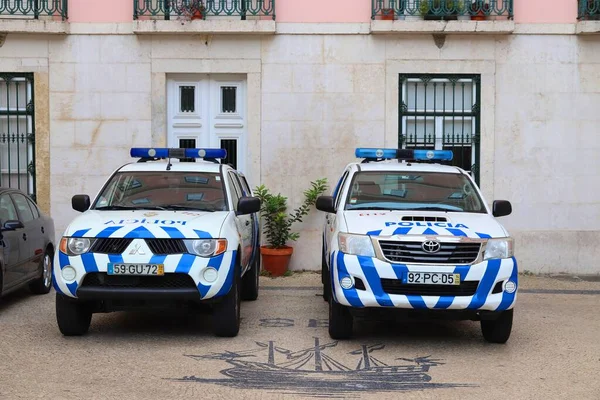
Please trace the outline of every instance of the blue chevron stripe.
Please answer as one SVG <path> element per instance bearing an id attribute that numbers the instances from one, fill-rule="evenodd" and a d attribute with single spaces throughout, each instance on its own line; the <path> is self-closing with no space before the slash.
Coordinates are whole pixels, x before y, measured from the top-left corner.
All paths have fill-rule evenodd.
<path id="1" fill-rule="evenodd" d="M 63 252 L 59 252 L 59 265 L 61 269 L 66 266 L 69 265 L 69 257 L 65 254 Z"/>
<path id="2" fill-rule="evenodd" d="M 491 236 L 487 234 L 481 233 L 476 232 L 476 233 L 479 237 L 480 238 L 488 239 L 492 237 Z"/>
<path id="3" fill-rule="evenodd" d="M 170 238 L 177 239 L 184 239 L 185 237 L 177 228 L 171 227 L 161 226 L 162 229 L 168 234 Z"/>
<path id="4" fill-rule="evenodd" d="M 212 237 L 209 233 L 204 231 L 198 230 L 194 230 L 194 231 L 198 236 L 198 238 L 203 239 L 211 239 Z"/>
<path id="5" fill-rule="evenodd" d="M 488 260 L 487 268 L 474 296 L 467 308 L 470 309 L 477 309 L 482 306 L 485 302 L 494 284 L 500 268 L 501 260 L 497 259 Z"/>
<path id="6" fill-rule="evenodd" d="M 446 228 L 447 230 L 455 236 L 460 236 L 467 237 L 467 234 L 463 231 L 459 229 L 451 228 Z"/>
<path id="7" fill-rule="evenodd" d="M 123 263 L 123 258 L 121 254 L 108 254 L 109 259 L 110 263 Z"/>
<path id="8" fill-rule="evenodd" d="M 83 237 L 87 232 L 91 230 L 90 228 L 87 229 L 79 230 L 73 233 L 72 237 Z"/>
<path id="9" fill-rule="evenodd" d="M 453 302 L 456 296 L 441 296 L 436 304 L 435 303 L 434 309 L 447 309 Z M 465 280 L 466 277 L 469 270 L 469 266 L 456 266 L 453 273 L 459 273 L 461 282 Z"/>
<path id="10" fill-rule="evenodd" d="M 152 264 L 164 264 L 165 260 L 167 256 L 165 255 L 153 255 L 150 260 L 149 263 Z"/>
<path id="11" fill-rule="evenodd" d="M 189 273 L 193 264 L 196 259 L 196 256 L 189 254 L 183 254 L 175 270 L 175 273 Z"/>
<path id="12" fill-rule="evenodd" d="M 377 236 L 381 234 L 382 230 L 380 229 L 381 230 L 376 230 L 367 232 L 367 235 L 370 236 Z"/>
<path id="13" fill-rule="evenodd" d="M 232 286 L 235 268 L 236 256 L 236 251 L 233 251 L 232 254 L 231 264 L 229 270 L 227 274 L 227 277 L 223 285 L 219 291 L 215 296 L 216 297 L 222 296 L 228 293 L 230 290 Z"/>
<path id="14" fill-rule="evenodd" d="M 353 307 L 364 307 L 357 293 L 356 289 L 352 288 L 353 289 L 342 289 L 342 293 L 343 292 L 346 299 Z M 344 258 L 344 253 L 338 251 L 337 258 L 337 265 L 339 278 L 341 279 L 345 276 L 350 276 L 345 265 Z"/>
<path id="15" fill-rule="evenodd" d="M 407 298 L 412 307 L 416 309 L 420 309 L 427 308 L 427 307 L 421 295 L 406 295 Z M 399 280 L 403 280 L 403 278 L 408 272 L 408 267 L 403 264 L 392 264 L 393 270 Z"/>
<path id="16" fill-rule="evenodd" d="M 81 255 L 81 259 L 86 273 L 93 272 L 98 272 L 98 268 L 94 255 L 91 253 L 86 253 Z"/>
<path id="17" fill-rule="evenodd" d="M 330 276 L 330 280 L 331 294 L 336 302 L 338 302 L 338 301 L 334 288 L 333 284 L 334 280 L 334 270 L 335 264 L 334 266 L 335 255 L 335 251 L 330 254 L 329 272 Z"/>
<path id="18" fill-rule="evenodd" d="M 402 228 L 397 228 L 393 233 L 393 235 L 404 235 L 408 234 L 408 232 L 413 228 L 400 227 Z"/>
<path id="19" fill-rule="evenodd" d="M 215 257 L 210 258 L 209 263 L 208 261 L 208 266 L 217 269 L 217 271 L 220 269 L 225 252 Z M 204 298 L 207 294 L 211 287 L 210 285 L 205 285 L 201 283 L 200 282 L 197 286 L 201 296 L 201 298 Z M 235 256 L 235 251 L 234 253 L 234 258 Z"/>
<path id="20" fill-rule="evenodd" d="M 430 228 L 428 228 L 422 233 L 425 235 L 437 235 L 437 232 L 436 232 Z"/>
<path id="21" fill-rule="evenodd" d="M 384 292 L 381 284 L 381 280 L 371 257 L 361 256 L 357 256 L 358 261 L 378 304 L 382 306 L 392 307 L 394 305 L 390 298 L 388 294 Z"/>
<path id="22" fill-rule="evenodd" d="M 72 282 L 74 283 L 68 284 L 66 285 L 73 296 L 75 296 L 76 295 L 76 291 L 78 286 L 77 282 Z"/>
<path id="23" fill-rule="evenodd" d="M 112 226 L 114 227 L 110 227 L 106 228 L 96 235 L 95 237 L 100 238 L 106 238 L 111 237 L 112 234 L 124 226 Z"/>
<path id="24" fill-rule="evenodd" d="M 148 238 L 150 239 L 155 238 L 155 235 L 150 232 L 147 228 L 143 226 L 139 226 L 128 233 L 123 237 L 128 238 L 141 238 L 145 239 Z"/>
<path id="25" fill-rule="evenodd" d="M 502 298 L 501 302 L 496 311 L 503 311 L 507 310 L 514 301 L 516 294 L 518 290 L 518 267 L 516 259 L 513 256 L 513 268 L 510 279 L 517 284 L 517 290 L 511 294 L 504 292 Z"/>

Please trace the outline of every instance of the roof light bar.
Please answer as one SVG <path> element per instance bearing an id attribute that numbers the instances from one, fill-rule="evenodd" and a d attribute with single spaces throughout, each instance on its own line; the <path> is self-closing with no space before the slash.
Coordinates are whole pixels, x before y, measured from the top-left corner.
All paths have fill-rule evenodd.
<path id="1" fill-rule="evenodd" d="M 374 160 L 379 159 L 393 159 L 419 161 L 451 161 L 453 158 L 453 152 L 450 150 L 424 150 L 402 149 L 380 148 L 357 148 L 354 155 L 358 158 L 362 158 Z"/>
<path id="2" fill-rule="evenodd" d="M 223 159 L 227 157 L 227 153 L 225 149 L 197 148 L 131 148 L 130 153 L 130 157 L 151 158 L 174 158 L 178 159 L 187 158 L 202 158 Z"/>

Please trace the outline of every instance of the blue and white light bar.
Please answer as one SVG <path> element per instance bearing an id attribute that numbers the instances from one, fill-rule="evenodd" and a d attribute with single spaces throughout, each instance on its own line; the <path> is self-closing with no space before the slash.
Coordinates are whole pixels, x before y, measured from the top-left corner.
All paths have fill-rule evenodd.
<path id="1" fill-rule="evenodd" d="M 178 159 L 187 158 L 200 158 L 223 159 L 227 157 L 227 153 L 225 149 L 217 149 L 205 148 L 201 149 L 195 148 L 131 148 L 130 153 L 130 157 L 151 158 L 174 158 Z"/>
<path id="2" fill-rule="evenodd" d="M 358 158 L 362 158 L 375 160 L 380 159 L 393 159 L 417 161 L 451 161 L 453 158 L 453 152 L 450 150 L 424 150 L 402 149 L 378 148 L 357 148 L 354 155 Z"/>

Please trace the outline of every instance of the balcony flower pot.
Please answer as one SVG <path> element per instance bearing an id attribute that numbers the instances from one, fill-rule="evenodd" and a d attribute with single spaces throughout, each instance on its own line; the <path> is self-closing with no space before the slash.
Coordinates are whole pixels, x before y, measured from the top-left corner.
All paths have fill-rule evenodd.
<path id="1" fill-rule="evenodd" d="M 311 182 L 311 188 L 305 191 L 303 203 L 290 214 L 287 213 L 287 198 L 280 194 L 274 195 L 262 184 L 255 189 L 255 194 L 261 201 L 261 218 L 263 222 L 263 231 L 267 239 L 267 244 L 260 248 L 264 270 L 268 271 L 273 276 L 283 276 L 288 269 L 293 250 L 287 243 L 299 239 L 299 233 L 291 231 L 292 223 L 301 222 L 315 204 L 317 198 L 327 189 L 326 178 Z"/>
<path id="2" fill-rule="evenodd" d="M 481 0 L 477 0 L 471 4 L 471 19 L 477 21 L 482 21 L 486 20 L 490 10 L 490 7 L 488 3 L 485 3 Z"/>
<path id="3" fill-rule="evenodd" d="M 381 12 L 382 14 L 381 19 L 384 20 L 395 20 L 395 13 L 394 9 L 390 8 L 383 8 Z"/>

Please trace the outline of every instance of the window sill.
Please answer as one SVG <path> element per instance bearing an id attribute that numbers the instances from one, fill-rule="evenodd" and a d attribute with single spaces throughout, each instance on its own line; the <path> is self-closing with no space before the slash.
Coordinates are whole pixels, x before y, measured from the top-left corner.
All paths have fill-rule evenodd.
<path id="1" fill-rule="evenodd" d="M 168 20 L 138 20 L 133 22 L 133 32 L 140 35 L 147 34 L 182 34 L 186 33 L 203 34 L 276 34 L 276 23 L 272 19 L 264 20 L 214 19 L 207 20 L 188 21 Z"/>
<path id="2" fill-rule="evenodd" d="M 600 21 L 581 21 L 576 23 L 576 34 L 581 35 L 585 35 L 600 34 Z"/>
<path id="3" fill-rule="evenodd" d="M 33 19 L 18 19 L 14 17 L 6 18 L 0 15 L 0 32 L 5 33 L 11 33 L 50 34 L 64 34 L 68 33 L 68 22 L 64 21 L 48 19 L 41 19 L 37 20 Z"/>
<path id="4" fill-rule="evenodd" d="M 393 21 L 375 20 L 371 22 L 371 33 L 376 34 L 402 33 L 409 34 L 437 33 L 452 34 L 466 34 L 470 33 L 479 34 L 512 34 L 515 29 L 515 23 L 511 20 L 497 20 L 475 21 L 470 20 L 462 21 L 436 21 L 414 20 L 397 20 Z"/>

